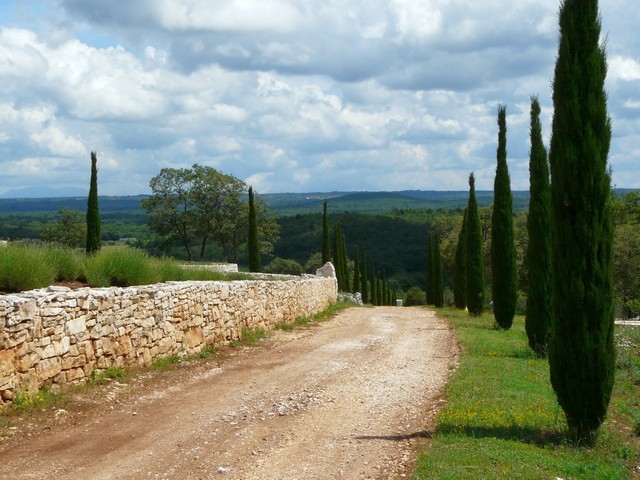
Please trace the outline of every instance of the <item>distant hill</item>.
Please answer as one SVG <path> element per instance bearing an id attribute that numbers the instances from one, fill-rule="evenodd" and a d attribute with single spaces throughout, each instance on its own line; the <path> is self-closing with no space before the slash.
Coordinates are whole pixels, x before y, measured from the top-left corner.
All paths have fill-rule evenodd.
<path id="1" fill-rule="evenodd" d="M 376 213 L 391 211 L 395 209 L 404 210 L 418 209 L 445 210 L 465 209 L 468 199 L 468 191 L 431 191 L 407 190 L 392 192 L 327 192 L 305 193 L 271 193 L 258 195 L 270 205 L 271 213 L 278 217 L 321 212 L 323 201 L 327 201 L 332 212 Z M 62 208 L 66 208 L 86 211 L 87 195 L 80 196 L 37 198 L 0 198 L 0 213 L 13 213 L 56 212 Z M 134 196 L 100 196 L 99 201 L 101 212 L 125 212 L 145 215 L 140 203 L 147 195 Z M 513 191 L 514 210 L 519 211 L 528 208 L 529 191 Z M 493 200 L 493 191 L 477 191 L 476 195 L 479 206 L 489 206 Z M 618 194 L 634 190 L 626 189 L 615 189 Z"/>
<path id="2" fill-rule="evenodd" d="M 269 194 L 260 195 L 270 206 L 273 213 L 277 216 L 287 216 L 310 213 L 316 213 L 322 211 L 322 204 L 326 200 L 331 211 L 336 212 L 376 213 L 397 209 L 403 210 L 414 209 L 426 209 L 439 210 L 464 209 L 468 201 L 468 191 L 425 191 L 411 190 L 392 192 L 340 192 L 293 194 L 289 193 Z M 528 207 L 529 191 L 514 192 L 514 210 L 521 210 Z M 493 200 L 493 191 L 478 191 L 476 193 L 478 204 L 482 206 L 490 205 Z"/>
<path id="3" fill-rule="evenodd" d="M 86 211 L 87 205 L 87 195 L 83 196 L 39 198 L 0 198 L 0 213 L 21 213 L 50 212 L 54 213 L 63 208 L 81 211 Z M 139 195 L 135 196 L 99 196 L 99 206 L 101 212 L 128 212 L 137 211 L 144 212 L 140 204 L 141 200 L 147 195 Z"/>

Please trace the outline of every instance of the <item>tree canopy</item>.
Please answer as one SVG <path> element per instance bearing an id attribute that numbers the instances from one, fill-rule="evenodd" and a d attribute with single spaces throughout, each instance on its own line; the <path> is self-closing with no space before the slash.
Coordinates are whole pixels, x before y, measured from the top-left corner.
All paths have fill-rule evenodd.
<path id="1" fill-rule="evenodd" d="M 179 244 L 186 250 L 188 259 L 193 261 L 195 249 L 199 251 L 199 259 L 204 261 L 210 241 L 215 243 L 221 251 L 221 259 L 237 261 L 239 247 L 248 242 L 249 208 L 246 198 L 247 187 L 244 182 L 230 175 L 224 174 L 211 167 L 196 164 L 190 169 L 165 168 L 149 182 L 153 194 L 141 202 L 149 217 L 151 229 L 164 238 L 165 244 L 172 245 Z M 256 198 L 255 205 L 260 245 L 260 252 L 267 254 L 272 253 L 274 244 L 278 237 L 279 229 L 275 219 L 267 215 L 267 207 Z"/>

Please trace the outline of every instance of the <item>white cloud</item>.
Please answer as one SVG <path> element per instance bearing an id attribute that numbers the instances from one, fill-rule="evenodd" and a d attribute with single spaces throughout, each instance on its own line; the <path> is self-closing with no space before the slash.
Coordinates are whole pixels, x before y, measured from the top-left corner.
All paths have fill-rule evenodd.
<path id="1" fill-rule="evenodd" d="M 373 0 L 369 2 L 302 0 L 140 0 L 125 3 L 96 0 L 50 0 L 52 14 L 28 25 L 10 21 L 0 32 L 0 164 L 14 176 L 0 179 L 0 192 L 12 185 L 64 180 L 84 188 L 89 150 L 99 150 L 101 193 L 140 193 L 146 191 L 149 179 L 165 166 L 187 167 L 200 162 L 253 182 L 259 191 L 366 189 L 467 189 L 468 173 L 475 170 L 480 188 L 492 188 L 497 137 L 496 108 L 499 103 L 508 105 L 508 144 L 513 188 L 527 187 L 528 115 L 529 94 L 539 94 L 543 109 L 545 139 L 549 134 L 551 113 L 550 86 L 557 46 L 557 1 L 522 0 L 510 3 L 499 0 Z M 607 87 L 614 130 L 611 156 L 615 179 L 638 176 L 630 166 L 637 158 L 640 124 L 640 67 L 635 40 L 640 14 L 621 0 L 601 0 L 604 34 L 608 34 L 609 72 Z"/>
<path id="2" fill-rule="evenodd" d="M 610 80 L 635 81 L 640 79 L 640 61 L 633 58 L 625 57 L 619 55 L 615 55 L 609 61 L 609 69 L 608 74 Z"/>

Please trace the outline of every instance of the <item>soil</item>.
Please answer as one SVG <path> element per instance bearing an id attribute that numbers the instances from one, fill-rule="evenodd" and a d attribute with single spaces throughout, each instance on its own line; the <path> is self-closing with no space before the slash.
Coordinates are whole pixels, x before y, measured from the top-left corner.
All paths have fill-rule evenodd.
<path id="1" fill-rule="evenodd" d="M 443 388 L 458 360 L 458 349 L 451 326 L 427 309 L 379 307 L 347 309 L 331 320 L 288 331 L 277 331 L 253 347 L 226 348 L 204 361 L 185 362 L 166 372 L 147 370 L 131 375 L 125 380 L 70 394 L 67 406 L 5 419 L 0 434 L 0 478 L 23 479 L 212 479 L 397 479 L 411 476 L 419 449 L 424 448 L 433 426 L 434 415 L 443 404 Z"/>

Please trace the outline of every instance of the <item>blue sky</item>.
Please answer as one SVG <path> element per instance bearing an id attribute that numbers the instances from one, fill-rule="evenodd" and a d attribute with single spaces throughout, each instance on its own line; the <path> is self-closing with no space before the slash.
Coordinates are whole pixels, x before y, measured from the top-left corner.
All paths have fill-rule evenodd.
<path id="1" fill-rule="evenodd" d="M 63 194 L 88 191 L 91 150 L 98 152 L 99 186 L 101 195 L 147 194 L 150 179 L 164 167 L 187 168 L 198 162 L 244 180 L 260 193 L 368 190 L 467 190 L 468 173 L 475 171 L 478 189 L 492 190 L 496 158 L 498 104 L 507 105 L 508 158 L 513 190 L 528 189 L 529 114 L 530 94 L 538 94 L 543 110 L 544 132 L 548 143 L 552 111 L 550 87 L 557 50 L 557 14 L 560 1 L 448 0 L 234 0 L 130 0 L 122 3 L 97 0 L 17 0 L 0 3 L 0 196 Z M 607 36 L 609 111 L 614 124 L 610 160 L 616 187 L 639 188 L 640 126 L 640 8 L 630 8 L 627 0 L 601 0 L 603 34 Z"/>

